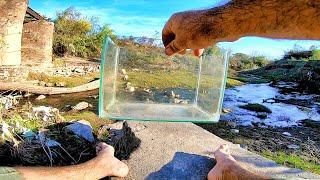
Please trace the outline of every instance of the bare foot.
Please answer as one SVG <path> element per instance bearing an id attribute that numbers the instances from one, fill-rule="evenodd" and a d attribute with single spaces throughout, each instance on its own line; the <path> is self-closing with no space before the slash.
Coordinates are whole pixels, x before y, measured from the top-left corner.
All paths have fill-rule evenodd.
<path id="1" fill-rule="evenodd" d="M 95 170 L 101 178 L 108 176 L 112 176 L 123 177 L 127 176 L 127 175 L 129 171 L 128 166 L 116 158 L 114 156 L 114 149 L 112 146 L 108 145 L 105 143 L 99 143 L 96 148 L 97 156 L 97 157 L 93 159 Z"/>
<path id="2" fill-rule="evenodd" d="M 208 180 L 222 180 L 220 179 L 227 180 L 231 180 L 244 179 L 248 180 L 253 179 L 270 179 L 262 175 L 258 175 L 254 173 L 251 172 L 245 168 L 240 165 L 231 155 L 229 150 L 228 145 L 221 145 L 219 149 L 214 152 L 215 160 L 216 158 L 217 163 L 213 169 L 209 172 L 208 176 Z"/>

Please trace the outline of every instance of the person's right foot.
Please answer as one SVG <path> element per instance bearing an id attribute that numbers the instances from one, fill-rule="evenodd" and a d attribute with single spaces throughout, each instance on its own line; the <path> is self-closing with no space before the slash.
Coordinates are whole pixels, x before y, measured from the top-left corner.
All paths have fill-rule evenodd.
<path id="1" fill-rule="evenodd" d="M 217 163 L 216 164 L 214 168 L 209 172 L 208 176 L 208 180 L 228 179 L 236 179 L 238 178 L 230 175 L 234 173 L 232 173 L 230 172 L 234 169 L 233 165 L 237 163 L 236 162 L 235 159 L 231 156 L 227 145 L 221 145 L 219 149 L 214 152 L 214 155 Z"/>
<path id="2" fill-rule="evenodd" d="M 219 149 L 213 153 L 217 162 L 214 168 L 209 172 L 208 176 L 208 180 L 232 180 L 243 179 L 247 180 L 254 179 L 268 179 L 267 177 L 255 174 L 243 167 L 231 156 L 229 149 L 227 145 L 221 145 Z"/>

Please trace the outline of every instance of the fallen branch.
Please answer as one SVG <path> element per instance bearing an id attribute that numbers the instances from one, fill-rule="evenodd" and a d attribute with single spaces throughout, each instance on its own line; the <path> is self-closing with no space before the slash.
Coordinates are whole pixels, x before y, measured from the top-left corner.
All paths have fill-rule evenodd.
<path id="1" fill-rule="evenodd" d="M 34 85 L 31 84 L 27 82 L 23 83 L 19 82 L 0 82 L 0 91 L 6 91 L 10 90 L 15 91 L 21 91 L 36 94 L 43 94 L 47 95 L 62 94 L 66 94 L 82 92 L 98 89 L 99 88 L 100 80 L 97 80 L 86 84 L 75 87 L 70 88 L 50 87 L 45 87 Z"/>

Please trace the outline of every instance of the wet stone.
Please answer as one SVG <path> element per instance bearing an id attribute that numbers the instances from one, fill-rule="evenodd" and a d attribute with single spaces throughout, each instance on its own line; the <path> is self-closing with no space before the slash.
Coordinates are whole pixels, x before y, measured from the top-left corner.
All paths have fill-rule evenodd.
<path id="1" fill-rule="evenodd" d="M 42 100 L 46 98 L 46 96 L 44 95 L 40 95 L 35 99 L 38 100 Z"/>

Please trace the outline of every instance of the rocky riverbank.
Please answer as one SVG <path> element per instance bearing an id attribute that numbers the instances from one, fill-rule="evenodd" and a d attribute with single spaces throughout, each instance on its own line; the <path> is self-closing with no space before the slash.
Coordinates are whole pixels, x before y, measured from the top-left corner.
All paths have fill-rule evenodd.
<path id="1" fill-rule="evenodd" d="M 76 164 L 86 161 L 95 157 L 95 145 L 99 142 L 105 142 L 114 146 L 116 157 L 120 159 L 127 159 L 133 150 L 139 146 L 140 140 L 136 138 L 125 122 L 123 128 L 119 129 L 113 125 L 111 121 L 99 119 L 94 113 L 93 106 L 89 103 L 78 99 L 69 98 L 70 105 L 65 105 L 53 107 L 47 104 L 52 101 L 47 101 L 50 97 L 37 98 L 33 96 L 24 97 L 24 94 L 19 95 L 15 92 L 3 92 L 0 96 L 0 157 L 1 159 L 0 166 L 17 165 L 37 166 L 41 165 L 46 166 L 62 166 Z M 97 99 L 94 97 L 85 97 L 89 99 Z M 28 100 L 33 99 L 34 104 Z"/>
<path id="2" fill-rule="evenodd" d="M 258 125 L 254 126 L 238 126 L 236 123 L 228 121 L 221 121 L 216 124 L 197 124 L 212 133 L 224 139 L 239 145 L 239 146 L 248 150 L 259 154 L 275 161 L 281 164 L 291 167 L 298 168 L 320 174 L 320 133 L 319 135 L 320 127 L 320 122 L 309 120 L 301 121 L 299 126 L 281 128 L 277 127 L 259 127 Z"/>

